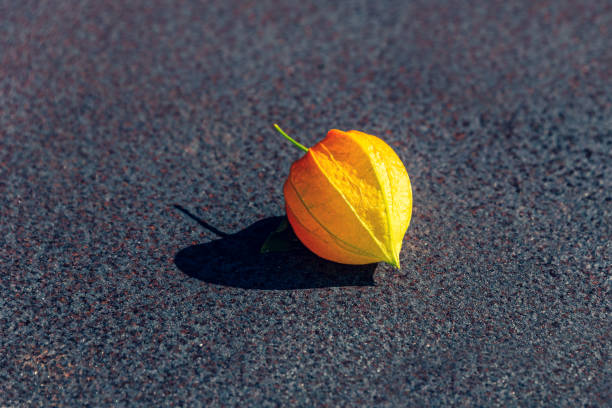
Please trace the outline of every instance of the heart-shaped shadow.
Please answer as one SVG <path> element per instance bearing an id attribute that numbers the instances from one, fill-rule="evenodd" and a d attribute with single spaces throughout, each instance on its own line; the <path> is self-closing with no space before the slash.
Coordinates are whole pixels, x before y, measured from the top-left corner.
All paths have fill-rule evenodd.
<path id="1" fill-rule="evenodd" d="M 285 251 L 261 253 L 262 244 L 273 233 L 286 217 L 271 217 L 261 220 L 234 234 L 225 234 L 192 214 L 176 204 L 176 208 L 196 221 L 205 228 L 222 237 L 207 243 L 190 246 L 179 251 L 173 260 L 179 269 L 190 276 L 208 283 L 248 289 L 280 290 L 352 286 L 374 286 L 373 274 L 377 264 L 355 266 L 335 263 L 323 259 L 315 255 L 302 245 L 289 228 L 283 238 L 289 242 Z"/>

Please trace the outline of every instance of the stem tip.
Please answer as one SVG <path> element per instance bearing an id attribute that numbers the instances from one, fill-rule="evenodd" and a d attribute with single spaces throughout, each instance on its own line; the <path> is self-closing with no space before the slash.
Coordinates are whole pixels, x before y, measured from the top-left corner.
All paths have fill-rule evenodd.
<path id="1" fill-rule="evenodd" d="M 289 136 L 275 123 L 273 124 L 275 128 L 275 129 L 285 137 L 285 138 L 291 142 L 296 146 L 306 152 L 308 152 L 308 148 L 298 142 Z"/>

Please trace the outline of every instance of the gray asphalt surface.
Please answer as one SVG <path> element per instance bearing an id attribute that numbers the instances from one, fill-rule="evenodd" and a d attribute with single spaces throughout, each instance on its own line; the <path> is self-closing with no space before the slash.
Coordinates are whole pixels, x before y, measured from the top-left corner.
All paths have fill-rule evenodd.
<path id="1" fill-rule="evenodd" d="M 612 4 L 608 1 L 380 1 L 376 2 L 240 1 L 0 1 L 0 406 L 610 406 L 612 179 Z M 382 137 L 398 152 L 411 177 L 414 199 L 413 219 L 404 241 L 399 272 L 383 264 L 353 267 L 322 261 L 292 240 L 288 252 L 259 254 L 260 245 L 284 217 L 283 182 L 299 152 L 272 129 L 274 121 L 306 146 L 315 144 L 332 128 L 361 130 Z"/>

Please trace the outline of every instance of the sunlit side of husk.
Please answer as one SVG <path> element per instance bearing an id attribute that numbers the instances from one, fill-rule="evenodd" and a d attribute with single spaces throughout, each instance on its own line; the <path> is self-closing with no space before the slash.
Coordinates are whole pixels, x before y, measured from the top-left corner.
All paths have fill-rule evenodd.
<path id="1" fill-rule="evenodd" d="M 298 238 L 312 251 L 323 258 L 346 264 L 364 264 L 384 261 L 399 267 L 399 255 L 403 238 L 410 221 L 412 206 L 412 197 L 409 177 L 400 159 L 387 144 L 377 137 L 353 130 L 346 132 L 334 129 L 328 132 L 326 138 L 308 150 L 306 154 L 292 165 L 289 176 L 284 186 L 287 216 Z"/>

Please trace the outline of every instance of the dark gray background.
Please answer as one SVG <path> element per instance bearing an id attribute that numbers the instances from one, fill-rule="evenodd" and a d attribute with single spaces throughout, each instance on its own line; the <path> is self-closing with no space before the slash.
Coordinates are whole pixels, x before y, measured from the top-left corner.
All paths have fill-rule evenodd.
<path id="1" fill-rule="evenodd" d="M 0 1 L 0 406 L 78 405 L 345 406 L 499 405 L 510 406 L 604 406 L 610 404 L 610 271 L 612 224 L 612 4 L 608 1 L 380 1 L 376 2 L 262 1 Z M 290 166 L 301 154 L 271 128 L 275 121 L 306 146 L 318 142 L 330 128 L 357 129 L 383 137 L 404 161 L 413 183 L 414 211 L 401 255 L 401 271 L 382 265 L 348 267 L 321 260 L 299 246 L 291 252 L 258 255 L 259 246 L 284 214 L 282 187 Z"/>

